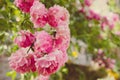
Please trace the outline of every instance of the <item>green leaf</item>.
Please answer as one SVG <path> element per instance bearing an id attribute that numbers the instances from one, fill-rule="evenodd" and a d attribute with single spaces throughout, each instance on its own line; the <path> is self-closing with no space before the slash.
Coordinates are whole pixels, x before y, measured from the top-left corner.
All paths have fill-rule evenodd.
<path id="1" fill-rule="evenodd" d="M 0 11 L 0 15 L 4 17 L 4 18 L 8 18 L 8 13 L 4 10 L 2 11 Z"/>
<path id="2" fill-rule="evenodd" d="M 6 20 L 4 19 L 0 19 L 0 31 L 3 31 L 8 30 L 8 25 Z"/>
<path id="3" fill-rule="evenodd" d="M 9 71 L 11 72 L 7 72 L 6 75 L 6 76 L 11 77 L 12 80 L 15 80 L 17 73 L 14 71 Z"/>
<path id="4" fill-rule="evenodd" d="M 2 32 L 1 34 L 0 32 L 0 40 L 2 40 L 5 36 L 6 35 Z"/>

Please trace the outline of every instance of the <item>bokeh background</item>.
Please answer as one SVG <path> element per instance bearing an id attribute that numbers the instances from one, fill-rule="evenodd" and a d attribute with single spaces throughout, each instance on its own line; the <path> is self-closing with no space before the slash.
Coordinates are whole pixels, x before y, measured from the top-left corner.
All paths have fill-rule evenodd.
<path id="1" fill-rule="evenodd" d="M 70 14 L 70 23 L 71 37 L 71 41 L 70 46 L 68 50 L 69 59 L 67 63 L 56 73 L 52 75 L 50 80 L 120 80 L 120 17 L 119 19 L 120 11 L 120 0 L 40 0 L 41 2 L 45 4 L 47 8 L 56 4 L 63 6 L 68 9 L 68 10 Z M 0 0 L 0 80 L 33 80 L 31 77 L 33 76 L 28 73 L 27 75 L 26 73 L 26 78 L 22 79 L 20 74 L 13 71 L 9 68 L 8 61 L 8 57 L 14 52 L 19 48 L 13 43 L 14 38 L 17 36 L 17 32 L 22 29 L 33 31 L 32 27 L 33 25 L 29 19 L 30 15 L 24 14 L 13 4 L 14 0 Z M 91 3 L 87 3 L 84 1 L 94 1 Z"/>

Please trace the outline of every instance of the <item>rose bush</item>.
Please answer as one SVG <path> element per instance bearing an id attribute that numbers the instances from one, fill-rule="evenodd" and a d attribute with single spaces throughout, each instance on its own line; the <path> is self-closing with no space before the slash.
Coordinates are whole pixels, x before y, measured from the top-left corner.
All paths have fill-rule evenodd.
<path id="1" fill-rule="evenodd" d="M 35 71 L 39 73 L 37 74 L 41 75 L 41 79 L 40 79 L 40 75 L 38 79 L 43 80 L 44 80 L 43 76 L 44 77 L 47 79 L 49 78 L 46 76 L 49 76 L 59 70 L 61 66 L 63 66 L 67 60 L 67 55 L 66 51 L 69 45 L 70 41 L 70 31 L 68 26 L 69 24 L 69 14 L 67 10 L 63 7 L 56 5 L 52 7 L 47 11 L 47 10 L 43 4 L 37 0 L 31 2 L 23 1 L 21 2 L 16 0 L 15 2 L 17 7 L 18 7 L 24 12 L 29 12 L 30 10 L 30 20 L 33 22 L 34 28 L 43 28 L 47 22 L 49 24 L 51 25 L 49 26 L 55 28 L 56 32 L 55 30 L 56 33 L 52 32 L 52 33 L 55 33 L 51 35 L 47 32 L 43 30 L 41 31 L 34 31 L 34 34 L 31 33 L 24 30 L 20 31 L 19 33 L 20 37 L 19 35 L 15 40 L 15 42 L 19 47 L 24 48 L 28 48 L 28 50 L 26 49 L 20 49 L 11 55 L 10 59 L 9 60 L 9 64 L 12 69 L 20 73 L 35 72 Z M 22 6 L 17 5 L 19 4 L 22 5 Z M 32 51 L 32 53 L 28 53 L 31 51 Z M 28 4 L 30 5 L 28 6 L 27 4 Z M 27 5 L 27 6 L 23 6 L 25 5 Z"/>
<path id="2" fill-rule="evenodd" d="M 59 80 L 57 79 L 66 80 L 78 79 L 83 80 L 97 80 L 99 78 L 112 79 L 116 80 L 119 79 L 119 71 L 120 63 L 119 59 L 120 35 L 120 27 L 119 29 L 120 24 L 119 17 L 120 11 L 117 5 L 119 2 L 116 3 L 117 0 L 52 0 L 54 1 L 46 0 L 0 0 L 0 51 L 2 55 L 6 55 L 10 56 L 9 61 L 10 66 L 13 71 L 7 73 L 7 76 L 11 77 L 11 79 L 16 78 L 16 72 L 22 74 L 20 78 L 26 80 L 42 79 Z M 102 54 L 98 53 L 102 50 Z M 54 59 L 50 57 L 53 55 Z M 40 32 L 46 32 L 43 34 Z M 44 64 L 38 64 L 44 62 Z M 56 63 L 58 65 L 52 65 Z M 0 79 L 5 80 L 1 77 Z M 65 64 L 66 60 L 68 62 Z M 45 72 L 42 70 L 44 68 Z M 69 47 L 69 43 L 71 43 L 70 45 Z M 50 63 L 50 65 L 47 64 Z M 54 67 L 57 66 L 57 68 Z M 69 20 L 70 17 L 70 22 Z M 3 66 L 5 65 L 0 65 Z"/>

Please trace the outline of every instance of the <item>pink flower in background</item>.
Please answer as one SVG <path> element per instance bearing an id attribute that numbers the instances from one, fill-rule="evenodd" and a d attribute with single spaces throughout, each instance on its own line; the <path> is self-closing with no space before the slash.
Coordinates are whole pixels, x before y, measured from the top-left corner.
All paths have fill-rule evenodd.
<path id="1" fill-rule="evenodd" d="M 39 76 L 34 80 L 49 80 L 49 77 L 51 76 L 45 76 L 41 75 Z"/>
<path id="2" fill-rule="evenodd" d="M 65 49 L 65 51 L 68 47 L 70 43 L 70 32 L 69 27 L 66 27 L 63 26 L 59 27 L 55 30 L 57 30 L 56 33 L 57 31 L 55 38 L 54 43 L 55 41 L 55 48 L 60 49 Z"/>
<path id="3" fill-rule="evenodd" d="M 65 8 L 58 5 L 54 5 L 54 6 L 49 8 L 48 15 L 48 22 L 52 27 L 65 26 L 69 24 L 69 14 L 67 10 Z"/>
<path id="4" fill-rule="evenodd" d="M 30 14 L 31 18 L 30 18 L 33 23 L 35 28 L 44 27 L 46 25 L 47 21 L 47 10 L 44 5 L 45 4 L 43 4 L 38 1 L 34 1 L 33 5 L 30 10 Z"/>
<path id="5" fill-rule="evenodd" d="M 9 59 L 9 64 L 11 68 L 20 73 L 23 73 L 33 71 L 33 72 L 36 71 L 35 62 L 33 54 L 29 53 L 31 54 L 27 54 L 26 50 L 27 51 L 26 49 L 19 49 L 19 50 L 12 54 Z"/>
<path id="6" fill-rule="evenodd" d="M 39 31 L 41 32 L 36 32 L 35 34 L 36 40 L 34 44 L 34 48 L 36 52 L 37 51 L 44 53 L 48 53 L 51 52 L 51 51 L 53 47 L 53 41 L 52 36 L 48 34 L 48 33 L 44 31 Z"/>
<path id="7" fill-rule="evenodd" d="M 104 30 L 107 25 L 107 22 L 105 21 L 103 21 L 99 24 L 101 25 L 101 29 Z"/>
<path id="8" fill-rule="evenodd" d="M 114 13 L 111 14 L 111 18 L 110 20 L 108 15 L 108 24 L 110 29 L 112 30 L 115 26 L 116 24 L 119 20 L 119 15 Z"/>
<path id="9" fill-rule="evenodd" d="M 28 31 L 22 30 L 19 32 L 19 37 L 18 35 L 15 39 L 15 43 L 20 47 L 24 47 L 25 48 L 32 45 L 32 44 L 35 40 L 35 38 L 33 34 Z"/>
<path id="10" fill-rule="evenodd" d="M 109 69 L 114 69 L 115 67 L 115 63 L 116 63 L 115 59 L 107 58 L 106 62 L 107 60 L 107 66 L 105 66 Z"/>
<path id="11" fill-rule="evenodd" d="M 15 0 L 14 2 L 17 7 L 21 10 L 26 13 L 29 13 L 30 11 L 30 9 L 33 4 L 34 0 Z"/>
<path id="12" fill-rule="evenodd" d="M 101 20 L 101 24 L 99 25 L 101 25 L 101 29 L 104 30 L 105 30 L 106 27 L 110 27 L 108 28 L 112 30 L 114 28 L 115 24 L 114 20 L 112 23 L 112 19 L 111 21 L 108 17 L 104 17 L 103 20 L 102 22 Z"/>
<path id="13" fill-rule="evenodd" d="M 112 17 L 113 21 L 115 21 L 116 22 L 120 20 L 119 17 L 119 15 L 114 13 Z"/>
<path id="14" fill-rule="evenodd" d="M 88 13 L 86 15 L 88 19 L 93 19 L 100 20 L 101 18 L 100 14 L 97 13 L 93 10 L 88 10 Z"/>
<path id="15" fill-rule="evenodd" d="M 113 59 L 106 57 L 103 50 L 101 48 L 100 50 L 99 48 L 98 53 L 95 59 L 93 60 L 98 63 L 100 67 L 104 67 L 108 69 L 112 69 L 115 68 L 115 63 L 116 63 L 115 59 Z"/>
<path id="16" fill-rule="evenodd" d="M 36 59 L 36 65 L 35 63 L 36 67 L 36 68 L 39 74 L 41 74 L 45 76 L 50 75 L 54 73 L 58 70 L 59 66 L 59 64 L 56 58 L 57 57 L 52 55 L 51 57 L 48 53 L 48 55 L 45 55 L 44 57 Z"/>
<path id="17" fill-rule="evenodd" d="M 85 7 L 86 6 L 90 6 L 94 0 L 84 0 Z"/>
<path id="18" fill-rule="evenodd" d="M 116 31 L 114 34 L 118 36 L 120 36 L 120 31 Z"/>
<path id="19" fill-rule="evenodd" d="M 103 21 L 101 23 L 101 27 L 103 31 L 107 25 L 108 26 L 110 30 L 111 29 L 112 30 L 115 26 L 115 25 L 119 20 L 119 15 L 114 13 L 109 13 L 108 15 L 103 17 Z"/>
<path id="20" fill-rule="evenodd" d="M 100 55 L 104 54 L 104 51 L 102 49 L 98 49 L 98 55 Z"/>
<path id="21" fill-rule="evenodd" d="M 85 10 L 84 7 L 81 7 L 79 10 L 79 12 L 83 14 L 84 12 L 85 14 Z"/>
<path id="22" fill-rule="evenodd" d="M 108 25 L 111 30 L 115 27 L 115 21 L 114 23 L 110 22 L 108 22 Z"/>

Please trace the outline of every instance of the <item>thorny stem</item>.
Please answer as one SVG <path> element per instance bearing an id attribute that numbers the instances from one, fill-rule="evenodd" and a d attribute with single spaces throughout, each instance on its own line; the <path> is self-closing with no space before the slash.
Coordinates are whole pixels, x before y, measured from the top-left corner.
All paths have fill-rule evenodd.
<path id="1" fill-rule="evenodd" d="M 54 31 L 53 34 L 54 37 L 56 37 L 56 31 Z"/>
<path id="2" fill-rule="evenodd" d="M 27 54 L 30 50 L 30 48 L 33 52 L 34 51 L 33 47 L 34 43 L 35 42 L 33 42 L 27 51 Z"/>

